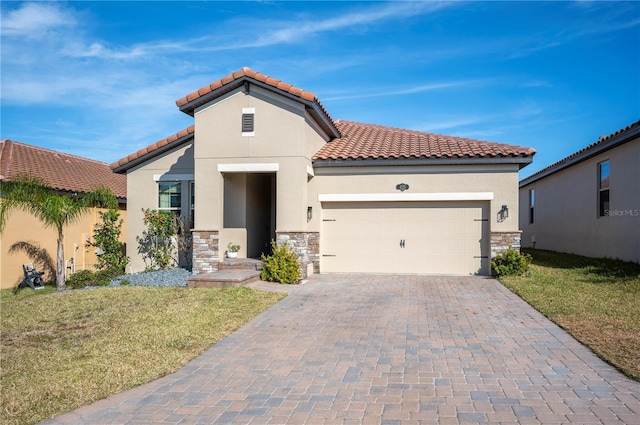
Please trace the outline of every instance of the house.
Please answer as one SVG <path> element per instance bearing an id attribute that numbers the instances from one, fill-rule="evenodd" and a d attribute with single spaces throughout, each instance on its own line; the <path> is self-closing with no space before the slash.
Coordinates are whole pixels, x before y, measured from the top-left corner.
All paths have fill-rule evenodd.
<path id="1" fill-rule="evenodd" d="M 0 140 L 0 182 L 10 181 L 17 176 L 28 174 L 42 178 L 47 184 L 63 193 L 71 194 L 86 192 L 99 184 L 111 189 L 118 199 L 121 209 L 121 218 L 126 219 L 126 177 L 111 172 L 108 164 L 80 157 L 9 140 Z M 55 229 L 45 228 L 39 220 L 30 214 L 20 211 L 14 211 L 9 217 L 0 239 L 0 288 L 14 287 L 23 277 L 22 264 L 35 262 L 33 258 L 17 247 L 27 244 L 45 250 L 55 264 L 57 248 L 57 233 Z M 88 239 L 92 237 L 95 224 L 99 221 L 98 209 L 94 209 L 78 222 L 65 228 L 64 249 L 67 268 L 67 273 L 92 268 L 96 260 L 96 249 L 88 244 Z M 122 228 L 124 242 L 126 230 L 124 224 Z M 46 280 L 55 276 L 45 276 Z"/>
<path id="2" fill-rule="evenodd" d="M 135 237 L 143 231 L 142 208 L 153 208 L 172 211 L 184 217 L 192 217 L 193 253 L 193 274 L 215 271 L 228 243 L 241 245 L 240 257 L 256 257 L 269 250 L 271 240 L 291 245 L 301 259 L 303 276 L 313 273 L 341 273 L 490 274 L 490 258 L 510 245 L 519 246 L 517 183 L 519 170 L 531 162 L 535 151 L 529 148 L 333 119 L 316 95 L 250 69 L 245 67 L 176 101 L 179 110 L 195 118 L 193 125 L 111 164 L 113 171 L 127 175 L 128 207 L 128 254 L 134 271 L 144 269 L 144 262 L 136 253 Z"/>
<path id="3" fill-rule="evenodd" d="M 607 257 L 640 263 L 640 120 L 608 136 L 603 136 L 596 142 L 522 180 L 519 185 L 520 215 L 519 221 L 522 231 L 522 246 L 577 254 L 592 257 Z"/>

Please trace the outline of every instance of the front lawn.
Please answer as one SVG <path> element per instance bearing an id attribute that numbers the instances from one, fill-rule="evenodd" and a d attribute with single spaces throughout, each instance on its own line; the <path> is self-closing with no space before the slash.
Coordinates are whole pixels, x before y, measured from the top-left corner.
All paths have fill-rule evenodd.
<path id="1" fill-rule="evenodd" d="M 27 289 L 14 296 L 11 290 L 0 291 L 1 330 L 0 359 L 1 407 L 0 424 L 31 424 L 158 378 L 171 373 L 284 297 L 282 293 L 263 292 L 247 288 L 171 288 L 127 287 L 70 291 L 55 294 L 50 288 L 39 291 Z"/>
<path id="2" fill-rule="evenodd" d="M 562 327 L 604 359 L 632 378 L 640 381 L 640 264 L 604 259 L 596 259 L 573 255 L 540 250 L 522 250 L 532 255 L 533 263 L 530 277 L 504 277 L 500 279 L 502 283 L 550 319 Z"/>

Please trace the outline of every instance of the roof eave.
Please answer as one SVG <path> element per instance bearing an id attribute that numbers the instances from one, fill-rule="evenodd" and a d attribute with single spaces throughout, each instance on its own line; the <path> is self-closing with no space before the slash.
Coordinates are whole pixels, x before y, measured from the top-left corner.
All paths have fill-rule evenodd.
<path id="1" fill-rule="evenodd" d="M 132 168 L 151 159 L 163 154 L 171 150 L 181 146 L 186 143 L 193 141 L 194 137 L 194 133 L 190 133 L 185 136 L 165 145 L 154 150 L 142 156 L 137 158 L 118 166 L 112 168 L 112 172 L 119 174 L 126 174 L 127 171 Z"/>
<path id="2" fill-rule="evenodd" d="M 607 141 L 572 157 L 565 158 L 559 162 L 544 169 L 520 181 L 519 186 L 521 188 L 575 165 L 630 141 L 640 136 L 640 124 L 627 131 L 612 137 Z"/>
<path id="3" fill-rule="evenodd" d="M 317 102 L 305 99 L 253 78 L 245 75 L 229 83 L 207 93 L 189 102 L 179 106 L 180 111 L 185 113 L 193 117 L 197 108 L 208 103 L 225 94 L 244 86 L 246 82 L 272 92 L 277 93 L 287 98 L 303 104 L 309 111 L 324 131 L 332 138 L 340 138 L 341 134 L 333 122 L 322 109 Z"/>
<path id="4" fill-rule="evenodd" d="M 490 157 L 477 157 L 455 158 L 444 157 L 436 158 L 372 158 L 350 159 L 322 159 L 314 160 L 313 166 L 318 168 L 327 167 L 360 167 L 393 166 L 455 165 L 470 165 L 493 164 L 518 164 L 521 169 L 532 162 L 532 155 L 526 156 Z"/>

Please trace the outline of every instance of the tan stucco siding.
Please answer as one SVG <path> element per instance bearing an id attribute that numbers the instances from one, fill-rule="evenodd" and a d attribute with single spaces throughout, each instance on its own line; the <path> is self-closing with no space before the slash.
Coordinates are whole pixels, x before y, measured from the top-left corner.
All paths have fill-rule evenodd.
<path id="1" fill-rule="evenodd" d="M 305 120 L 305 111 L 303 105 L 259 88 L 252 86 L 250 94 L 246 94 L 240 89 L 226 95 L 196 110 L 195 116 L 196 140 L 195 157 L 199 159 L 208 158 L 258 158 L 304 156 Z M 244 108 L 254 108 L 254 136 L 242 136 L 241 126 L 242 112 Z"/>
<path id="2" fill-rule="evenodd" d="M 463 194 L 467 193 L 490 192 L 493 198 L 490 202 L 489 221 L 491 231 L 518 231 L 518 194 L 516 190 L 518 179 L 518 165 L 488 165 L 466 166 L 461 165 L 410 167 L 354 167 L 316 168 L 315 176 L 309 186 L 310 192 L 309 203 L 316 209 L 322 209 L 318 199 L 319 194 L 401 194 L 396 185 L 402 183 L 409 185 L 409 189 L 404 194 L 423 193 L 454 193 Z M 504 204 L 509 208 L 509 218 L 498 223 L 497 215 Z M 317 215 L 310 224 L 314 230 L 319 230 L 322 218 Z"/>
<path id="3" fill-rule="evenodd" d="M 190 181 L 194 173 L 193 148 L 193 143 L 189 143 L 177 149 L 172 150 L 132 169 L 127 172 L 128 214 L 127 253 L 131 260 L 127 272 L 138 272 L 144 270 L 145 266 L 142 257 L 137 253 L 138 245 L 137 239 L 145 229 L 143 221 L 143 208 L 158 209 L 158 179 L 166 181 L 184 181 L 182 194 L 183 198 L 182 209 L 188 208 L 188 191 L 185 186 L 186 182 Z"/>
<path id="4" fill-rule="evenodd" d="M 525 186 L 521 188 L 519 197 L 521 206 L 520 224 L 523 231 L 522 246 L 571 253 L 593 257 L 608 257 L 640 262 L 640 139 L 636 139 Z M 598 202 L 598 164 L 606 160 L 610 161 L 610 216 L 599 217 Z M 529 223 L 529 189 L 535 189 L 534 224 Z"/>
<path id="5" fill-rule="evenodd" d="M 52 228 L 45 228 L 39 220 L 30 214 L 15 210 L 10 216 L 4 231 L 0 236 L 0 289 L 12 287 L 23 278 L 22 264 L 35 262 L 22 251 L 10 252 L 11 247 L 15 244 L 21 242 L 26 242 L 43 248 L 50 256 L 55 269 L 57 250 L 57 231 Z M 73 270 L 77 271 L 87 269 L 92 270 L 96 260 L 96 248 L 88 244 L 87 238 L 92 238 L 95 224 L 99 222 L 99 209 L 92 209 L 77 222 L 64 228 L 64 244 L 65 262 L 71 267 L 70 259 L 73 259 L 74 267 L 67 270 L 67 276 Z M 126 224 L 127 214 L 126 210 L 120 210 L 120 217 L 123 221 L 121 237 L 122 242 L 126 242 Z M 45 280 L 55 279 L 55 276 L 46 275 Z"/>

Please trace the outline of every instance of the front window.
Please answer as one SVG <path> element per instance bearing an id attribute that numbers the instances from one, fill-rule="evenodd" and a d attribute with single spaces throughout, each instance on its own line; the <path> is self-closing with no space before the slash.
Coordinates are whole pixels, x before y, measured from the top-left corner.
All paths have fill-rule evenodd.
<path id="1" fill-rule="evenodd" d="M 194 223 L 195 199 L 194 181 L 190 180 L 182 181 L 164 181 L 158 182 L 158 209 L 162 211 L 171 211 L 176 217 L 180 217 L 183 223 L 185 229 L 194 229 Z"/>
<path id="2" fill-rule="evenodd" d="M 609 216 L 610 204 L 610 166 L 609 161 L 605 161 L 598 164 L 599 173 L 598 194 L 598 199 L 599 217 Z"/>
<path id="3" fill-rule="evenodd" d="M 181 215 L 182 186 L 180 182 L 159 182 L 159 194 L 158 209 L 172 211 L 178 216 Z"/>

